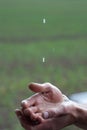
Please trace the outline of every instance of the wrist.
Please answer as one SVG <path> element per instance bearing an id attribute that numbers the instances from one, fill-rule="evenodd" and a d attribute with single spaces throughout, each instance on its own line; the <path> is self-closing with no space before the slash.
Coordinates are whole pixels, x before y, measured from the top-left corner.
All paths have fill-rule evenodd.
<path id="1" fill-rule="evenodd" d="M 76 106 L 75 111 L 76 109 L 75 114 L 75 118 L 76 120 L 74 124 L 79 127 L 85 129 L 87 129 L 87 107 L 84 105 L 80 104 L 76 104 L 75 108 Z"/>

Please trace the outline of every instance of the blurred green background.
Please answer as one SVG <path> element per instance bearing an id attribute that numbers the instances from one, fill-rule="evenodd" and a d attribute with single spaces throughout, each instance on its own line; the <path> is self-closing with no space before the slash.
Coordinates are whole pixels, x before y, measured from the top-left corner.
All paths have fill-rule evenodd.
<path id="1" fill-rule="evenodd" d="M 32 95 L 32 91 L 28 90 L 27 85 L 31 82 L 37 82 L 41 83 L 46 82 L 50 82 L 60 88 L 64 94 L 69 95 L 76 92 L 87 91 L 87 0 L 29 0 L 0 0 L 0 130 L 23 130 L 18 121 L 15 115 L 14 109 L 20 107 L 20 101 Z M 74 126 L 64 128 L 64 130 L 81 130 Z M 44 17 L 47 23 L 43 24 L 43 21 Z M 45 62 L 42 60 L 45 59 Z"/>

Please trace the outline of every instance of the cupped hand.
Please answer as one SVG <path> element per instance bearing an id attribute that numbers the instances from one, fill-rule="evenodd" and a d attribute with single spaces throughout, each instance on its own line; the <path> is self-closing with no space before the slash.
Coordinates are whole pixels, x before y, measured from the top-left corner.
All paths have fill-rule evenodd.
<path id="1" fill-rule="evenodd" d="M 60 90 L 51 84 L 50 83 L 46 83 L 42 84 L 33 83 L 29 85 L 29 89 L 30 89 L 37 94 L 34 94 L 34 95 L 27 99 L 23 100 L 21 104 L 22 108 L 18 110 L 16 110 L 16 114 L 19 119 L 22 126 L 27 130 L 59 130 L 65 127 L 66 126 L 73 124 L 81 128 L 86 129 L 87 129 L 87 121 L 86 123 L 87 115 L 87 108 L 85 108 L 79 104 L 76 103 L 71 101 L 65 96 L 62 94 Z M 83 113 L 83 117 L 82 115 Z"/>
<path id="2" fill-rule="evenodd" d="M 56 105 L 57 107 L 59 103 L 63 102 L 64 99 L 65 101 L 64 96 L 58 88 L 53 85 L 49 83 L 40 84 L 36 83 L 32 83 L 29 85 L 29 89 L 36 93 L 37 94 L 35 94 L 29 98 L 25 100 L 23 100 L 21 104 L 23 112 L 28 116 L 29 114 L 29 118 L 30 116 L 32 120 L 34 120 L 39 116 L 41 116 L 41 113 L 48 110 L 56 107 Z"/>
<path id="3" fill-rule="evenodd" d="M 16 112 L 16 114 L 22 126 L 25 130 L 59 130 L 73 123 L 73 119 L 71 115 L 67 115 L 59 117 L 60 118 L 55 118 L 44 120 L 39 124 L 35 125 L 34 122 L 35 121 L 32 121 L 29 117 L 25 116 L 23 112 L 21 111 L 23 110 L 17 109 Z"/>

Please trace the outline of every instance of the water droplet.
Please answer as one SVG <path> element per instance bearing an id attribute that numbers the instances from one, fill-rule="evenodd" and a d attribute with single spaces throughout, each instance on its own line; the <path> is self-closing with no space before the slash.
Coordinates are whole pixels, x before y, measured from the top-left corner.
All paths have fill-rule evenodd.
<path id="1" fill-rule="evenodd" d="M 46 23 L 46 19 L 44 17 L 43 19 L 43 23 L 45 24 Z"/>
<path id="2" fill-rule="evenodd" d="M 45 57 L 44 56 L 42 60 L 44 64 L 45 61 Z"/>

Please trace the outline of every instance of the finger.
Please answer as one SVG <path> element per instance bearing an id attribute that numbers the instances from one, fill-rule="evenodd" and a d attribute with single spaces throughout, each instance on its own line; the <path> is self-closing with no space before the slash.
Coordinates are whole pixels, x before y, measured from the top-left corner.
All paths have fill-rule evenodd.
<path id="1" fill-rule="evenodd" d="M 16 111 L 15 111 L 18 118 L 22 126 L 22 127 L 27 128 L 27 122 L 28 122 L 24 116 L 23 115 L 22 111 L 20 109 L 16 109 Z"/>
<path id="2" fill-rule="evenodd" d="M 57 117 L 64 115 L 66 115 L 66 113 L 64 109 L 64 107 L 60 106 L 62 107 L 58 106 L 60 107 L 53 109 L 51 109 L 42 113 L 42 117 L 45 119 Z"/>
<path id="3" fill-rule="evenodd" d="M 32 113 L 34 113 L 38 112 L 38 108 L 36 107 L 31 107 L 26 109 L 25 108 L 24 113 L 27 117 L 28 116 L 32 115 Z"/>
<path id="4" fill-rule="evenodd" d="M 31 106 L 34 106 L 36 101 L 35 102 L 35 97 L 34 99 L 32 95 L 30 98 L 26 99 L 21 102 L 21 106 L 24 108 L 27 108 Z"/>
<path id="5" fill-rule="evenodd" d="M 51 88 L 52 85 L 49 83 L 40 84 L 38 83 L 31 83 L 30 85 L 29 83 L 29 87 L 28 85 L 29 89 L 30 89 L 34 92 L 43 92 L 47 91 L 48 88 Z"/>
<path id="6" fill-rule="evenodd" d="M 34 113 L 38 111 L 37 107 L 36 107 L 32 109 L 31 108 L 25 109 L 24 112 L 25 116 L 30 117 L 31 120 L 35 121 L 37 118 L 36 114 Z"/>
<path id="7" fill-rule="evenodd" d="M 15 112 L 23 128 L 24 127 L 25 128 L 27 126 L 25 122 L 26 122 L 20 109 L 16 109 Z"/>
<path id="8" fill-rule="evenodd" d="M 21 105 L 23 108 L 27 108 L 28 106 L 28 104 L 26 100 L 22 100 L 24 101 L 21 101 Z"/>
<path id="9" fill-rule="evenodd" d="M 42 123 L 44 120 L 42 116 L 42 113 L 36 113 L 36 114 L 34 114 L 34 115 L 32 114 L 32 119 L 35 122 L 35 124 L 39 124 Z M 35 118 L 35 119 L 34 118 Z M 34 119 L 34 120 L 33 119 Z"/>
<path id="10" fill-rule="evenodd" d="M 25 110 L 24 111 L 25 116 L 28 117 L 33 121 L 40 123 L 43 121 L 42 115 L 43 114 L 38 112 L 38 108 L 37 107 L 33 108 L 35 107 L 31 108 L 33 109 L 29 108 Z"/>
<path id="11" fill-rule="evenodd" d="M 55 112 L 53 111 L 45 111 L 47 112 L 43 112 L 42 117 L 45 119 L 54 118 L 55 116 Z"/>
<path id="12" fill-rule="evenodd" d="M 40 124 L 42 120 L 41 119 L 39 116 L 38 119 L 35 121 L 31 120 L 30 117 L 25 116 L 20 109 L 16 109 L 15 112 L 22 126 L 26 129 L 28 128 L 29 130 L 33 127 L 32 126 Z"/>
<path id="13" fill-rule="evenodd" d="M 44 120 L 41 113 L 37 113 L 33 115 L 32 114 L 32 119 L 35 123 L 36 125 L 36 123 L 39 124 L 44 121 Z M 35 120 L 33 120 L 34 118 L 35 116 Z M 33 116 L 34 116 L 34 117 L 33 118 Z"/>
<path id="14" fill-rule="evenodd" d="M 24 127 L 26 129 L 30 127 L 29 126 L 26 122 L 26 118 L 25 120 L 23 116 L 21 116 L 19 120 L 23 128 Z M 29 129 L 29 130 L 30 130 L 31 129 Z"/>
<path id="15" fill-rule="evenodd" d="M 45 93 L 50 92 L 56 92 L 57 90 L 57 94 L 61 96 L 62 94 L 62 92 L 56 87 L 50 83 L 46 83 L 40 84 L 36 83 L 32 83 L 28 85 L 29 89 L 33 90 L 32 91 L 37 93 L 38 92 L 47 92 Z"/>
<path id="16" fill-rule="evenodd" d="M 22 113 L 20 109 L 16 109 L 15 112 L 18 118 L 19 118 L 19 120 L 22 115 Z"/>
<path id="17" fill-rule="evenodd" d="M 44 120 L 42 116 L 42 113 L 36 113 L 36 118 L 37 116 L 36 120 L 37 119 L 39 123 L 42 123 Z"/>

